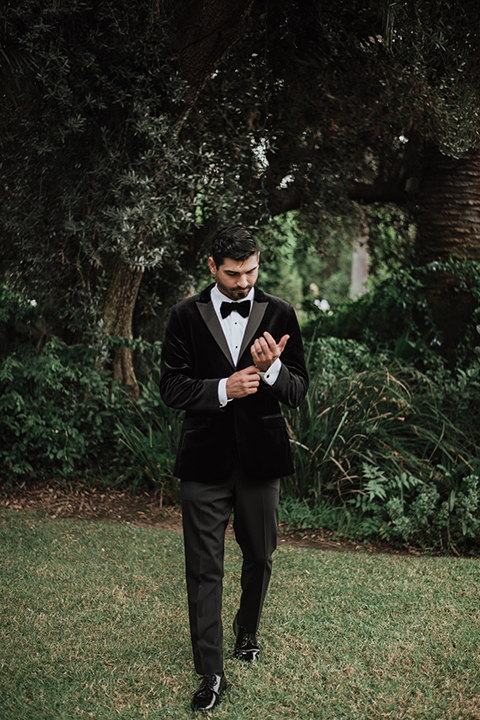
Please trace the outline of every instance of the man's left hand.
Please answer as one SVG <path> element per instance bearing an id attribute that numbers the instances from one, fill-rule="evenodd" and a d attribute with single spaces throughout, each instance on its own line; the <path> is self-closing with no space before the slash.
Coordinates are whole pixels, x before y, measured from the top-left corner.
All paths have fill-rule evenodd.
<path id="1" fill-rule="evenodd" d="M 257 368 L 263 372 L 266 372 L 276 359 L 280 357 L 290 336 L 288 335 L 284 335 L 277 344 L 271 334 L 267 332 L 264 332 L 263 336 L 256 339 L 251 347 L 251 352 L 254 363 Z"/>

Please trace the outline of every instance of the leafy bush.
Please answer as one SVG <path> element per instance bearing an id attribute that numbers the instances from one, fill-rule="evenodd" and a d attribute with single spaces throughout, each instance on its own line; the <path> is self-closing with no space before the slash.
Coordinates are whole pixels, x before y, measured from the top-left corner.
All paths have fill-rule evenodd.
<path id="1" fill-rule="evenodd" d="M 468 453 L 462 433 L 444 413 L 442 407 L 443 393 L 431 380 L 412 368 L 379 364 L 376 368 L 346 375 L 333 380 L 324 384 L 322 373 L 313 377 L 307 399 L 298 409 L 285 411 L 290 431 L 297 470 L 296 482 L 301 494 L 303 488 L 313 488 L 317 495 L 331 491 L 343 498 L 358 489 L 364 463 L 376 464 L 397 474 L 404 471 L 422 477 L 429 474 L 436 464 L 448 461 L 453 462 L 461 452 Z"/>
<path id="2" fill-rule="evenodd" d="M 410 269 L 403 269 L 373 284 L 369 292 L 357 299 L 346 302 L 336 307 L 333 312 L 321 313 L 312 308 L 313 320 L 304 330 L 307 337 L 320 334 L 324 337 L 334 337 L 355 340 L 368 346 L 371 351 L 376 352 L 380 348 L 393 351 L 397 340 L 408 330 L 415 342 L 422 337 L 414 318 L 428 316 L 428 308 L 425 298 L 421 295 L 422 283 Z"/>
<path id="3" fill-rule="evenodd" d="M 421 545 L 429 544 L 435 546 L 464 548 L 470 539 L 477 545 L 480 538 L 480 498 L 479 477 L 471 474 L 465 478 L 458 494 L 448 500 L 442 499 L 437 487 L 433 484 L 423 486 L 421 490 L 408 508 L 397 498 L 392 498 L 385 507 L 390 519 L 388 526 L 380 528 L 380 535 L 386 538 Z"/>
<path id="4" fill-rule="evenodd" d="M 83 347 L 67 348 L 54 337 L 39 355 L 29 344 L 22 344 L 4 359 L 0 367 L 0 430 L 3 440 L 0 452 L 4 474 L 10 478 L 22 475 L 64 478 L 83 471 L 90 465 L 101 461 L 112 452 L 108 448 L 114 427 L 113 418 L 126 408 L 127 398 L 120 388 L 112 387 L 109 373 L 96 369 L 87 349 Z"/>
<path id="5" fill-rule="evenodd" d="M 480 507 L 478 427 L 480 400 L 479 366 L 453 374 L 445 372 L 438 382 L 415 369 L 370 353 L 366 345 L 350 340 L 318 338 L 306 347 L 311 381 L 306 401 L 298 408 L 285 410 L 296 469 L 295 475 L 282 480 L 282 522 L 301 529 L 322 527 L 352 540 L 380 539 L 392 543 L 468 549 L 480 542 Z M 136 400 L 119 384 L 112 384 L 110 373 L 97 367 L 98 348 L 68 347 L 54 337 L 39 355 L 29 343 L 20 343 L 0 363 L 0 474 L 10 483 L 44 477 L 72 483 L 88 481 L 132 490 L 145 486 L 158 492 L 160 503 L 179 500 L 179 488 L 173 470 L 183 414 L 166 407 L 158 394 L 160 344 L 137 343 L 141 394 Z"/>
<path id="6" fill-rule="evenodd" d="M 441 385 L 415 369 L 396 362 L 387 363 L 387 356 L 370 356 L 365 346 L 348 341 L 320 339 L 309 352 L 311 383 L 306 401 L 297 409 L 285 409 L 297 474 L 282 481 L 283 501 L 299 501 L 311 508 L 310 521 L 317 514 L 327 519 L 332 530 L 332 517 L 337 517 L 337 529 L 356 539 L 379 537 L 392 542 L 411 542 L 442 546 L 454 545 L 465 546 L 475 539 L 480 541 L 480 532 L 475 517 L 479 514 L 478 491 L 471 468 L 479 465 L 480 450 L 475 432 L 478 402 L 478 383 L 476 370 L 459 374 L 456 380 L 446 373 L 442 380 L 449 379 Z M 318 365 L 322 357 L 325 369 L 318 373 Z M 289 508 L 289 516 L 303 510 Z M 461 408 L 457 410 L 461 390 Z M 334 513 L 331 506 L 343 511 Z"/>
<path id="7" fill-rule="evenodd" d="M 480 298 L 480 264 L 473 261 L 450 260 L 430 263 L 421 267 L 409 266 L 370 280 L 369 292 L 357 299 L 339 304 L 333 311 L 322 312 L 312 304 L 308 307 L 312 318 L 304 328 L 305 337 L 311 339 L 316 336 L 341 338 L 354 340 L 367 346 L 372 353 L 386 352 L 426 373 L 442 373 L 446 363 L 454 371 L 468 366 L 475 360 L 476 333 L 471 311 Z M 450 288 L 450 305 L 437 307 L 430 297 L 437 294 L 432 288 L 441 287 L 442 283 Z"/>
<path id="8" fill-rule="evenodd" d="M 0 363 L 0 473 L 11 483 L 19 479 L 51 478 L 72 483 L 80 479 L 116 486 L 123 485 L 133 489 L 142 484 L 158 489 L 162 496 L 166 489 L 165 478 L 169 478 L 168 495 L 176 494 L 172 476 L 178 417 L 162 404 L 154 381 L 148 382 L 139 401 L 134 403 L 127 389 L 111 381 L 111 373 L 96 366 L 96 350 L 81 345 L 69 348 L 56 338 L 51 338 L 40 355 L 29 343 L 20 344 Z M 155 459 L 145 458 L 148 442 Z M 160 465 L 162 469 L 152 473 L 152 467 Z M 153 357 L 159 349 L 150 347 Z"/>

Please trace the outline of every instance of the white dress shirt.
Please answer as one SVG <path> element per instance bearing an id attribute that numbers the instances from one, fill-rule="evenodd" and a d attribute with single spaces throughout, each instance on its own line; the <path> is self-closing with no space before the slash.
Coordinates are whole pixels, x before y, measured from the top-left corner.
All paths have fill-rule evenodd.
<path id="1" fill-rule="evenodd" d="M 249 317 L 244 318 L 237 312 L 230 313 L 226 318 L 222 318 L 220 309 L 222 302 L 241 302 L 246 300 L 250 301 L 250 312 L 254 296 L 254 288 L 252 288 L 246 297 L 239 301 L 232 301 L 220 292 L 216 284 L 211 291 L 211 300 L 223 331 L 235 366 L 237 364 L 242 343 L 246 327 L 248 323 Z M 266 372 L 258 371 L 261 377 L 268 385 L 273 385 L 277 379 L 281 368 L 281 361 L 278 357 Z M 224 378 L 219 381 L 218 390 L 218 394 L 220 407 L 224 407 L 231 399 L 227 398 L 226 385 L 228 378 Z"/>

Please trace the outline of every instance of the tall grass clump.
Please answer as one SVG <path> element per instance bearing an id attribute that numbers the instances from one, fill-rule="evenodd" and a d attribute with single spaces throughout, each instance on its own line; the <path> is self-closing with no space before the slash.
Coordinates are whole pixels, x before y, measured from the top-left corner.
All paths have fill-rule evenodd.
<path id="1" fill-rule="evenodd" d="M 166 406 L 160 397 L 159 384 L 150 379 L 147 384 L 141 386 L 141 395 L 131 409 L 126 421 L 117 421 L 117 429 L 119 438 L 129 454 L 128 470 L 130 477 L 129 485 L 134 493 L 137 487 L 147 480 L 159 495 L 159 502 L 161 508 L 165 499 L 176 502 L 180 499 L 179 480 L 172 474 L 180 435 L 182 420 L 181 413 Z"/>
<path id="2" fill-rule="evenodd" d="M 452 401 L 452 390 L 412 367 L 388 361 L 386 357 L 373 357 L 359 344 L 356 353 L 352 351 L 352 341 L 317 340 L 309 356 L 311 381 L 307 399 L 298 409 L 285 409 L 297 474 L 283 482 L 283 496 L 291 505 L 294 499 L 303 503 L 303 509 L 310 508 L 313 517 L 329 518 L 330 527 L 364 539 L 379 537 L 397 542 L 419 542 L 441 546 L 468 545 L 480 539 L 480 492 L 477 474 L 479 448 L 475 436 L 468 432 Z M 325 370 L 319 370 L 318 359 L 323 356 Z"/>

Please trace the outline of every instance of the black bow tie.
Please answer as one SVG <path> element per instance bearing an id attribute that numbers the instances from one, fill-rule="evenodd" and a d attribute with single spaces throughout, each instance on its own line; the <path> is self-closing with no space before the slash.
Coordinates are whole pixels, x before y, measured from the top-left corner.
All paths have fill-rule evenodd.
<path id="1" fill-rule="evenodd" d="M 250 300 L 246 300 L 241 302 L 222 302 L 220 309 L 221 314 L 222 318 L 228 317 L 232 311 L 238 312 L 242 317 L 247 318 L 249 314 L 250 310 Z"/>

